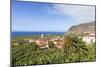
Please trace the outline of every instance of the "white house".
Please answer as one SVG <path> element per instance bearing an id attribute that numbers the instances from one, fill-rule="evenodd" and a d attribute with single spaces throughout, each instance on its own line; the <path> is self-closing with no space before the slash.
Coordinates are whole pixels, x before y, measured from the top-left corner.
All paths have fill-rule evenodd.
<path id="1" fill-rule="evenodd" d="M 30 38 L 29 43 L 31 43 L 35 42 L 34 38 L 32 41 Z"/>
<path id="2" fill-rule="evenodd" d="M 83 36 L 83 41 L 87 42 L 85 43 L 90 43 L 95 42 L 95 33 L 88 33 Z"/>

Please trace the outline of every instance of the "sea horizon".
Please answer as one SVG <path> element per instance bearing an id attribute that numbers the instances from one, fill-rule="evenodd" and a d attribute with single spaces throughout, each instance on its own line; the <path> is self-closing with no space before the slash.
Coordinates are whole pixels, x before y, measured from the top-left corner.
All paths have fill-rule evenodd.
<path id="1" fill-rule="evenodd" d="M 46 35 L 51 34 L 52 35 L 56 34 L 60 35 L 61 33 L 61 35 L 65 33 L 66 32 L 59 31 L 61 32 L 55 31 L 12 31 L 11 34 L 12 37 L 22 36 L 26 36 L 39 35 L 43 34 Z"/>

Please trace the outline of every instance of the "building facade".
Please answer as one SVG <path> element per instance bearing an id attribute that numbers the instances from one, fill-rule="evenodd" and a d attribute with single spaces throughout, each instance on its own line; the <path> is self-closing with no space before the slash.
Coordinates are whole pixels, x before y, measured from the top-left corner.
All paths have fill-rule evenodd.
<path id="1" fill-rule="evenodd" d="M 87 42 L 85 43 L 90 43 L 95 42 L 95 33 L 85 33 L 85 35 L 83 37 L 83 41 Z"/>

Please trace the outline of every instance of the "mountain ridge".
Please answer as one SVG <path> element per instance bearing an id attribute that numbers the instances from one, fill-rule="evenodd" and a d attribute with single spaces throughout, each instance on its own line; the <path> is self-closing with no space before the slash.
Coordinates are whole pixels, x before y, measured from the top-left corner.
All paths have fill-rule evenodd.
<path id="1" fill-rule="evenodd" d="M 68 32 L 67 33 L 79 34 L 83 34 L 85 32 L 92 32 L 90 33 L 94 32 L 93 33 L 95 32 L 96 25 L 95 21 L 91 21 L 93 22 L 84 23 L 80 23 L 82 24 L 75 25 L 69 28 Z"/>

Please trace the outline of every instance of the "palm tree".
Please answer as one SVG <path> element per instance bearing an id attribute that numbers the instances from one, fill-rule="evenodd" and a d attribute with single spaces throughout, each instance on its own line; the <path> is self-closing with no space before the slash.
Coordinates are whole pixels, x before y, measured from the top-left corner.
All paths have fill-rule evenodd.
<path id="1" fill-rule="evenodd" d="M 68 34 L 64 36 L 64 42 L 65 48 L 64 48 L 66 53 L 78 52 L 82 50 L 84 50 L 88 51 L 88 50 L 84 44 L 86 44 L 81 40 L 83 39 L 78 37 L 80 36 L 73 34 Z"/>

